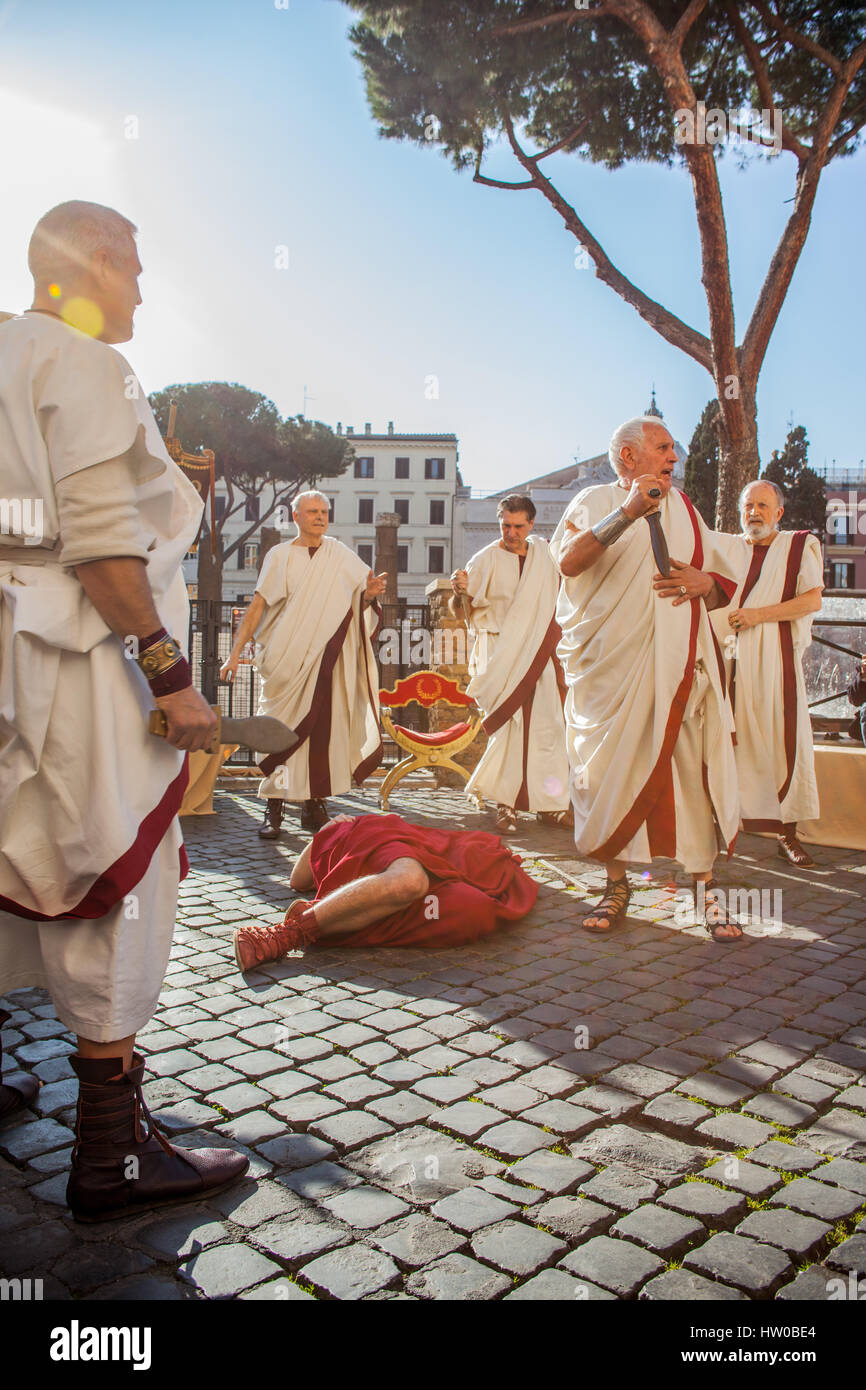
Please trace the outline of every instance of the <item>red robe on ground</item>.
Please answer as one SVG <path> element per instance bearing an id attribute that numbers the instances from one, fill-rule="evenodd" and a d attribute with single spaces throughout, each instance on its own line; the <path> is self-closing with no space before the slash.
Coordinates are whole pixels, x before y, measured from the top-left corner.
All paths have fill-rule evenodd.
<path id="1" fill-rule="evenodd" d="M 396 815 L 369 815 L 327 825 L 313 838 L 310 860 L 318 900 L 360 877 L 382 872 L 397 859 L 410 858 L 420 863 L 430 878 L 429 894 L 435 895 L 437 916 L 432 915 L 429 896 L 358 931 L 320 937 L 320 944 L 448 946 L 462 944 L 493 932 L 500 923 L 525 917 L 535 903 L 539 887 L 520 867 L 520 859 L 504 846 L 498 837 L 481 831 L 452 832 L 411 825 Z"/>

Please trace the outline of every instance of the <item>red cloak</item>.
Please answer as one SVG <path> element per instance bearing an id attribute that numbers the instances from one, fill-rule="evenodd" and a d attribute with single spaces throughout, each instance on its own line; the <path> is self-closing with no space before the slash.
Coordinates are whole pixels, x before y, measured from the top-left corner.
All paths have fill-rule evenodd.
<path id="1" fill-rule="evenodd" d="M 462 944 L 493 932 L 499 923 L 524 917 L 534 905 L 539 885 L 520 868 L 520 860 L 493 834 L 478 831 L 454 832 L 411 825 L 396 815 L 367 815 L 325 826 L 313 838 L 310 863 L 316 887 L 316 900 L 361 877 L 382 872 L 397 859 L 410 858 L 420 863 L 430 878 L 429 896 L 358 931 L 322 937 L 319 944 L 448 946 Z"/>

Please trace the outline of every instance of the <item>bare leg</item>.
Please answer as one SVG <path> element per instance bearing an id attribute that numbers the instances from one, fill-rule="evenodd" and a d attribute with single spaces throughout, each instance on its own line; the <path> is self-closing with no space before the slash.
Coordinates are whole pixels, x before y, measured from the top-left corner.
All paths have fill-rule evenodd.
<path id="1" fill-rule="evenodd" d="M 396 859 L 383 873 L 370 875 L 338 889 L 314 905 L 314 915 L 320 936 L 356 931 L 410 905 L 427 894 L 430 884 L 429 878 L 419 863 L 409 858 Z"/>
<path id="2" fill-rule="evenodd" d="M 78 1035 L 78 1055 L 83 1058 L 90 1059 L 112 1058 L 119 1057 L 122 1062 L 123 1070 L 131 1069 L 135 1039 L 135 1035 L 120 1040 L 103 1043 L 93 1042 Z"/>
<path id="3" fill-rule="evenodd" d="M 705 920 L 713 930 L 713 936 L 717 939 L 740 939 L 743 935 L 742 928 L 735 922 L 725 922 L 724 918 L 726 914 L 720 902 L 715 901 L 711 892 L 710 897 L 706 899 Z M 712 878 L 712 869 L 705 872 L 697 873 L 693 875 L 695 882 L 708 883 Z"/>
<path id="4" fill-rule="evenodd" d="M 615 860 L 605 864 L 606 876 L 613 882 L 618 882 L 626 876 L 626 862 Z M 603 913 L 598 917 L 591 915 L 583 919 L 583 926 L 590 930 L 597 928 L 599 920 L 609 920 Z"/>

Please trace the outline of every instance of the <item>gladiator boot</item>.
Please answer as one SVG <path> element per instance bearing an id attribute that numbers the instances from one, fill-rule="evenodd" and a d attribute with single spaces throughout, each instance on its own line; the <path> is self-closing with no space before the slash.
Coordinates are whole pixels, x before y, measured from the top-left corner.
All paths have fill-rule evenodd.
<path id="1" fill-rule="evenodd" d="M 35 1077 L 21 1073 L 16 1076 L 15 1085 L 0 1082 L 0 1123 L 33 1102 L 40 1088 L 40 1081 Z M 12 1017 L 9 1012 L 0 1010 L 0 1029 Z M 2 1075 L 2 1040 L 0 1040 L 0 1075 Z"/>
<path id="2" fill-rule="evenodd" d="M 258 965 L 277 961 L 292 950 L 304 949 L 318 938 L 318 930 L 311 904 L 305 901 L 298 900 L 291 904 L 282 923 L 268 924 L 249 924 L 237 929 L 234 935 L 234 949 L 239 970 L 244 974 Z"/>
<path id="3" fill-rule="evenodd" d="M 229 1186 L 246 1173 L 250 1160 L 233 1150 L 210 1148 L 189 1150 L 172 1146 L 153 1122 L 141 1093 L 145 1059 L 135 1052 L 132 1066 L 124 1072 L 121 1059 L 93 1059 L 71 1056 L 70 1063 L 79 1079 L 76 1133 L 66 1197 L 73 1216 L 79 1221 L 97 1222 L 168 1203 L 201 1199 Z"/>
<path id="4" fill-rule="evenodd" d="M 258 832 L 259 836 L 264 839 L 277 839 L 280 834 L 284 803 L 281 798 L 268 798 L 266 804 L 263 823 Z"/>

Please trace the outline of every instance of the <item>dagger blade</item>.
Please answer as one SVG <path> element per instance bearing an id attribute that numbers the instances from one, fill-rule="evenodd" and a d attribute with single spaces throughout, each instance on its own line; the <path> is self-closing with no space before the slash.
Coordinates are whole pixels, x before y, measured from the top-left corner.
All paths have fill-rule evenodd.
<path id="1" fill-rule="evenodd" d="M 650 536 L 652 549 L 657 568 L 663 577 L 670 577 L 670 561 L 668 548 L 665 536 L 663 531 L 659 511 L 647 514 L 646 519 L 650 529 Z M 653 487 L 648 494 L 653 498 L 661 496 L 661 490 Z"/>
<path id="2" fill-rule="evenodd" d="M 219 726 L 213 742 L 204 751 L 216 754 L 221 744 L 236 744 L 261 753 L 277 753 L 289 750 L 298 743 L 298 735 L 281 721 L 272 716 L 252 716 L 244 718 L 234 718 L 222 717 L 218 707 L 212 707 L 219 718 Z M 149 731 L 156 736 L 165 737 L 167 732 L 166 716 L 161 709 L 151 710 L 149 717 Z"/>

